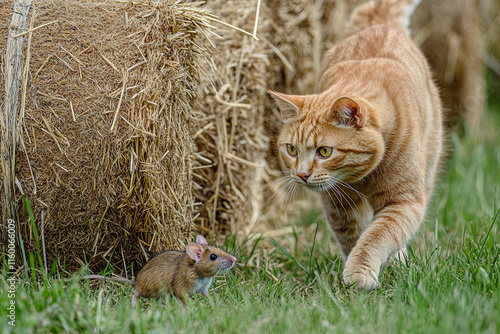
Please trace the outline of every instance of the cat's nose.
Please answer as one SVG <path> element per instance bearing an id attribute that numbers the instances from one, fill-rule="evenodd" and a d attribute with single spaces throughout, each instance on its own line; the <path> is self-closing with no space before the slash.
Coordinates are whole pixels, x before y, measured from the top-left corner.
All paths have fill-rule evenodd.
<path id="1" fill-rule="evenodd" d="M 307 182 L 307 180 L 311 174 L 312 173 L 303 172 L 301 173 L 297 173 L 296 175 L 301 178 L 304 182 Z"/>

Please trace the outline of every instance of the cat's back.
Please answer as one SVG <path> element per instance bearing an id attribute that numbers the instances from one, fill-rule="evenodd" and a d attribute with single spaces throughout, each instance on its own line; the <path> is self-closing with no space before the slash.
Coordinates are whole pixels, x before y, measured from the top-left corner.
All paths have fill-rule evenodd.
<path id="1" fill-rule="evenodd" d="M 326 53 L 325 58 L 332 61 L 359 60 L 374 58 L 390 58 L 399 57 L 398 54 L 406 48 L 411 47 L 411 40 L 404 31 L 382 24 L 378 24 L 365 29 L 347 37 L 340 41 L 331 49 Z"/>
<path id="2" fill-rule="evenodd" d="M 384 72 L 390 73 L 395 71 L 403 79 L 419 80 L 423 83 L 431 80 L 431 74 L 425 58 L 417 46 L 407 35 L 404 31 L 385 25 L 379 24 L 367 28 L 341 41 L 325 53 L 321 68 L 320 90 L 324 91 L 334 82 L 338 82 L 338 73 L 349 73 L 353 76 L 367 70 L 374 72 L 378 71 L 383 73 L 376 73 L 381 80 L 385 79 Z"/>

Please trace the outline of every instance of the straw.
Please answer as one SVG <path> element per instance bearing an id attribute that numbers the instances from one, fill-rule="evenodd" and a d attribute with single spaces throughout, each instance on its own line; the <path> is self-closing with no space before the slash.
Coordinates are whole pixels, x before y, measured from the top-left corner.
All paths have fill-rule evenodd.
<path id="1" fill-rule="evenodd" d="M 37 0 L 37 11 L 33 29 L 22 27 L 14 31 L 17 44 L 26 36 L 31 36 L 29 69 L 22 78 L 25 106 L 21 132 L 13 133 L 4 143 L 15 147 L 16 137 L 24 142 L 26 156 L 22 149 L 17 155 L 17 164 L 12 173 L 18 176 L 30 201 L 35 220 L 40 221 L 44 209 L 43 239 L 47 264 L 58 258 L 65 260 L 66 271 L 76 270 L 86 261 L 93 272 L 103 270 L 108 264 L 123 272 L 134 261 L 139 269 L 146 261 L 141 244 L 147 245 L 145 254 L 149 257 L 166 249 L 179 249 L 191 239 L 194 196 L 190 161 L 194 153 L 193 135 L 197 131 L 195 107 L 197 102 L 201 68 L 198 63 L 209 56 L 202 30 L 211 28 L 205 9 L 198 5 L 180 4 L 174 0 L 133 5 L 114 2 L 66 0 Z M 36 247 L 26 233 L 26 210 L 14 207 L 16 201 L 13 195 L 7 200 L 19 214 L 20 230 L 27 252 L 33 252 Z M 7 10 L 0 12 L 1 29 L 4 36 L 13 15 Z M 0 49 L 5 49 L 5 40 L 0 40 Z M 7 2 L 6 8 L 13 8 L 13 2 Z M 126 14 L 129 26 L 123 27 Z M 2 169 L 2 177 L 9 176 Z"/>

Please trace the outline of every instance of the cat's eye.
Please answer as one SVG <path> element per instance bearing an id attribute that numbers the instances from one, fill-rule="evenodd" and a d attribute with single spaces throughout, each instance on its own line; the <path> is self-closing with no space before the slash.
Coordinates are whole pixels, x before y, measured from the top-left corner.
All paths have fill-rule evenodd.
<path id="1" fill-rule="evenodd" d="M 288 154 L 290 154 L 292 156 L 296 156 L 298 153 L 298 151 L 296 147 L 292 145 L 288 144 L 286 146 Z"/>
<path id="2" fill-rule="evenodd" d="M 321 157 L 326 158 L 330 156 L 331 156 L 332 152 L 332 148 L 330 147 L 319 147 L 317 151 Z"/>

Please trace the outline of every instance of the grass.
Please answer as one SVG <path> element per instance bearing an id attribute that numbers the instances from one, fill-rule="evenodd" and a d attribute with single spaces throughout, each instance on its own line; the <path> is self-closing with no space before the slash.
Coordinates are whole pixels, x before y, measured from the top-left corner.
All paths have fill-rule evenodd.
<path id="1" fill-rule="evenodd" d="M 194 297 L 185 308 L 173 297 L 162 300 L 141 300 L 139 308 L 130 307 L 131 287 L 108 282 L 93 284 L 78 281 L 78 273 L 68 280 L 56 281 L 57 271 L 47 280 L 33 280 L 24 276 L 16 289 L 16 327 L 9 326 L 3 311 L 7 309 L 10 299 L 4 291 L 0 294 L 0 333 L 300 333 L 500 333 L 500 242 L 499 226 L 500 188 L 500 135 L 494 133 L 482 141 L 466 133 L 462 136 L 452 136 L 450 143 L 452 150 L 444 172 L 441 176 L 428 216 L 417 237 L 411 244 L 408 265 L 385 267 L 379 279 L 383 286 L 371 292 L 357 292 L 342 283 L 338 248 L 326 228 L 318 210 L 304 212 L 294 227 L 294 233 L 273 239 L 265 238 L 242 241 L 228 240 L 225 247 L 232 250 L 238 244 L 239 267 L 227 276 L 216 279 L 211 289 L 212 302 L 209 306 L 202 297 Z M 500 105 L 495 105 L 489 114 L 493 127 L 500 126 Z M 5 269 L 0 280 L 7 287 Z M 34 265 L 33 255 L 29 260 Z"/>

